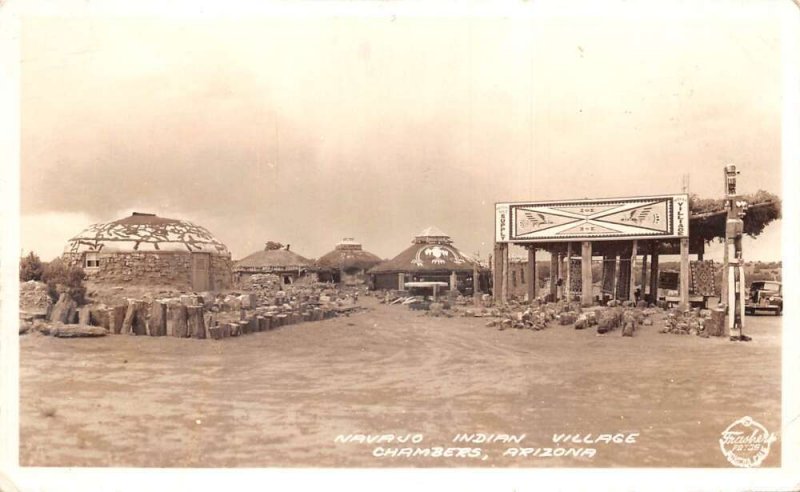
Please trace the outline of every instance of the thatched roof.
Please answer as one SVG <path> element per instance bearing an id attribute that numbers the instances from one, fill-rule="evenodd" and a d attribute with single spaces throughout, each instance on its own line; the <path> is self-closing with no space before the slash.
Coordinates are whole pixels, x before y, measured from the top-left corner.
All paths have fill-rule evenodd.
<path id="1" fill-rule="evenodd" d="M 319 258 L 317 265 L 324 268 L 338 269 L 344 271 L 353 269 L 366 270 L 378 264 L 382 261 L 378 256 L 363 250 L 361 244 L 354 241 L 353 238 L 346 238 L 336 245 L 335 249 Z"/>
<path id="2" fill-rule="evenodd" d="M 295 270 L 299 269 L 306 270 L 313 269 L 314 262 L 296 253 L 289 250 L 289 246 L 282 248 L 280 244 L 269 242 L 264 250 L 252 254 L 234 263 L 234 271 L 252 271 Z"/>
<path id="3" fill-rule="evenodd" d="M 727 213 L 724 199 L 701 199 L 693 194 L 690 198 L 690 237 L 695 240 L 709 242 L 715 239 L 724 238 Z M 745 201 L 749 204 L 743 219 L 744 233 L 754 238 L 761 234 L 766 226 L 774 220 L 781 218 L 781 199 L 775 195 L 759 189 L 755 194 L 743 195 L 740 199 Z"/>
<path id="4" fill-rule="evenodd" d="M 452 245 L 452 239 L 437 228 L 431 226 L 415 237 L 412 245 L 393 258 L 370 269 L 368 273 L 427 272 L 472 272 L 476 263 Z"/>

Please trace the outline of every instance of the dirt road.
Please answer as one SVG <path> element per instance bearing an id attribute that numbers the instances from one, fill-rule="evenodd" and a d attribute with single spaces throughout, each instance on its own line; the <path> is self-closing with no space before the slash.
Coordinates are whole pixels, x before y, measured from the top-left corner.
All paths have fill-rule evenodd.
<path id="1" fill-rule="evenodd" d="M 34 466 L 236 467 L 337 466 L 357 467 L 460 466 L 529 467 L 551 466 L 680 467 L 729 467 L 719 448 L 720 432 L 735 420 L 749 415 L 773 432 L 780 432 L 780 318 L 767 316 L 748 317 L 751 343 L 657 333 L 657 326 L 645 326 L 632 338 L 622 338 L 618 330 L 604 336 L 557 325 L 539 332 L 489 329 L 482 318 L 430 318 L 402 307 L 380 305 L 367 298 L 370 311 L 349 317 L 303 324 L 221 341 L 123 336 L 72 340 L 29 335 L 21 338 L 21 465 Z M 571 444 L 566 447 L 595 449 L 594 455 L 504 457 L 510 447 L 554 448 L 553 434 L 575 434 L 633 434 L 634 443 Z M 441 448 L 481 448 L 471 457 L 378 457 L 388 448 Z M 423 442 L 415 444 L 335 442 L 339 434 L 402 435 L 419 433 Z M 457 433 L 511 434 L 521 438 L 520 444 L 452 442 Z M 764 467 L 780 464 L 780 440 L 773 445 Z"/>

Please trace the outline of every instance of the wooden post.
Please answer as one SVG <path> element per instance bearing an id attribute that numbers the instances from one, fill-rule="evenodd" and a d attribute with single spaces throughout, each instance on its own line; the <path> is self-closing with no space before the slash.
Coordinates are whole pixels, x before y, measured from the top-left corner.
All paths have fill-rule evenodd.
<path id="1" fill-rule="evenodd" d="M 655 305 L 658 301 L 658 288 L 659 266 L 659 261 L 658 244 L 654 242 L 651 245 L 651 255 L 650 278 L 650 288 L 651 302 Z"/>
<path id="2" fill-rule="evenodd" d="M 571 284 L 572 280 L 571 275 L 571 267 L 572 247 L 572 243 L 567 243 L 566 264 L 566 277 L 564 290 L 567 301 L 571 301 Z"/>
<path id="3" fill-rule="evenodd" d="M 473 297 L 476 303 L 480 295 L 479 271 L 477 261 L 473 266 Z"/>
<path id="4" fill-rule="evenodd" d="M 452 295 L 457 289 L 457 272 L 453 271 L 450 276 L 450 291 Z"/>
<path id="5" fill-rule="evenodd" d="M 536 287 L 537 283 L 535 267 L 535 250 L 533 246 L 529 246 L 527 249 L 527 266 L 526 264 L 527 287 L 528 299 L 531 304 L 536 300 L 537 291 Z"/>
<path id="6" fill-rule="evenodd" d="M 647 253 L 645 253 L 641 256 L 643 256 L 642 262 L 641 285 L 641 298 L 644 299 L 647 287 L 647 271 L 648 263 L 647 258 Z"/>
<path id="7" fill-rule="evenodd" d="M 690 305 L 689 300 L 689 238 L 680 238 L 680 254 L 681 258 L 680 265 L 680 309 L 683 311 L 687 311 Z"/>
<path id="8" fill-rule="evenodd" d="M 509 297 L 508 293 L 509 289 L 509 244 L 505 243 L 501 245 L 502 249 L 502 302 L 504 305 L 507 304 Z"/>
<path id="9" fill-rule="evenodd" d="M 722 277 L 722 283 L 720 291 L 720 300 L 719 304 L 722 305 L 727 306 L 728 302 L 728 284 L 729 257 L 729 245 L 727 236 L 727 232 L 723 243 L 724 247 L 723 254 Z"/>
<path id="10" fill-rule="evenodd" d="M 405 289 L 405 274 L 401 272 L 402 273 L 398 273 L 398 290 L 400 291 L 404 291 Z"/>
<path id="11" fill-rule="evenodd" d="M 583 241 L 582 244 L 581 273 L 582 279 L 582 289 L 581 302 L 583 306 L 592 306 L 592 271 L 591 267 L 592 251 L 592 245 L 590 241 Z"/>
<path id="12" fill-rule="evenodd" d="M 621 270 L 620 259 L 620 255 L 616 254 L 614 258 L 615 258 L 615 270 L 613 278 L 612 299 L 617 300 L 618 286 L 620 275 Z"/>
<path id="13" fill-rule="evenodd" d="M 551 251 L 550 270 L 550 294 L 552 301 L 556 301 L 558 297 L 557 287 L 558 271 L 559 262 L 558 259 L 558 253 Z"/>
<path id="14" fill-rule="evenodd" d="M 629 300 L 634 302 L 636 301 L 635 294 L 635 269 L 637 253 L 637 249 L 638 245 L 637 240 L 633 240 L 632 247 L 632 252 L 630 262 L 630 281 L 629 296 Z"/>
<path id="15" fill-rule="evenodd" d="M 500 303 L 502 296 L 502 265 L 501 261 L 502 257 L 501 243 L 494 243 L 494 255 L 491 263 L 492 267 L 492 292 L 494 303 Z"/>
<path id="16" fill-rule="evenodd" d="M 438 285 L 433 285 L 433 302 L 438 302 Z"/>

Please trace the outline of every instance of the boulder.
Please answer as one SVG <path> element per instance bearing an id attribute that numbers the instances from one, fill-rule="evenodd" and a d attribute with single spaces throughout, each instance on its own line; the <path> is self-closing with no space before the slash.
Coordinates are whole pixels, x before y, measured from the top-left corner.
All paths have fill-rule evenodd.
<path id="1" fill-rule="evenodd" d="M 567 312 L 560 313 L 559 324 L 562 325 L 570 325 L 575 324 L 578 318 L 578 314 L 572 311 Z"/>

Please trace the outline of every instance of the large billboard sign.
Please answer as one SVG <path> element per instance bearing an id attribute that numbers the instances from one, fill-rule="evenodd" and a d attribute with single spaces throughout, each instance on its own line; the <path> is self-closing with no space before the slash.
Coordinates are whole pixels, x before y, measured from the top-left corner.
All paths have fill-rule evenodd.
<path id="1" fill-rule="evenodd" d="M 539 242 L 612 240 L 629 239 L 686 238 L 689 232 L 689 207 L 688 194 L 627 198 L 570 200 L 566 201 L 502 203 L 496 204 L 496 242 Z"/>

